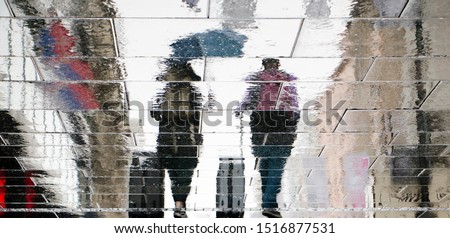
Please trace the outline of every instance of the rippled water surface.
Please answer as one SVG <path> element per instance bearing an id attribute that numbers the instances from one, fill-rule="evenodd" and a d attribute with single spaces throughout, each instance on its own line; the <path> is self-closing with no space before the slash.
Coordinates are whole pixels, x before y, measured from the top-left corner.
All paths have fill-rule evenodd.
<path id="1" fill-rule="evenodd" d="M 0 0 L 0 217 L 281 217 L 449 217 L 450 167 L 450 104 L 447 99 L 450 88 L 449 45 L 450 2 L 445 0 L 205 0 L 127 1 L 123 0 L 65 1 Z"/>

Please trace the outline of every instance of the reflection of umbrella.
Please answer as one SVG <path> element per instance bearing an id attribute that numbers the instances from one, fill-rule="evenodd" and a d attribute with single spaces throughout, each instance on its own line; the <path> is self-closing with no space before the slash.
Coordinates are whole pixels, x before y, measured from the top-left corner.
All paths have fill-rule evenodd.
<path id="1" fill-rule="evenodd" d="M 180 39 L 171 44 L 173 51 L 172 57 L 177 58 L 169 60 L 169 64 L 184 63 L 188 60 L 182 58 L 194 58 L 206 56 L 215 57 L 235 57 L 243 55 L 242 49 L 247 37 L 231 30 L 223 29 L 225 30 L 209 30 L 205 32 L 193 34 L 185 38 Z"/>
<path id="2" fill-rule="evenodd" d="M 193 36 L 197 37 L 200 41 L 200 44 L 202 48 L 203 52 L 203 56 L 228 57 L 234 57 L 239 56 L 243 54 L 242 49 L 247 37 L 230 30 L 213 30 L 202 33 L 198 33 Z"/>

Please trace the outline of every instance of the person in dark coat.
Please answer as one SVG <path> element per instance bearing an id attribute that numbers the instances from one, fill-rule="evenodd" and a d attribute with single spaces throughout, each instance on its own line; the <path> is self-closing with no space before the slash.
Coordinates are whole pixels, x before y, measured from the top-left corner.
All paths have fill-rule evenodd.
<path id="1" fill-rule="evenodd" d="M 162 92 L 158 97 L 159 101 L 151 115 L 159 122 L 159 132 L 157 140 L 157 156 L 162 159 L 164 167 L 167 169 L 171 182 L 171 188 L 175 205 L 174 218 L 186 218 L 186 201 L 191 189 L 191 183 L 194 170 L 198 163 L 199 147 L 202 143 L 202 136 L 200 132 L 200 113 L 201 109 L 200 98 L 200 94 L 195 86 L 191 82 L 200 80 L 200 77 L 195 74 L 189 63 L 183 62 L 171 62 L 166 73 L 161 76 L 159 80 L 167 82 Z"/>
<path id="2" fill-rule="evenodd" d="M 169 174 L 172 183 L 171 187 L 176 208 L 173 217 L 185 218 L 186 199 L 190 191 L 190 186 L 194 170 L 198 164 L 199 148 L 202 143 L 202 136 L 200 132 L 201 94 L 192 82 L 200 81 L 201 77 L 196 74 L 190 64 L 190 60 L 208 56 L 229 57 L 242 55 L 242 50 L 246 37 L 228 29 L 215 29 L 189 35 L 183 38 L 178 39 L 171 43 L 172 53 L 170 58 L 165 59 L 164 63 L 168 68 L 157 80 L 167 82 L 162 93 L 159 95 L 157 105 L 151 115 L 160 121 L 157 151 L 158 157 L 163 159 L 163 163 Z M 196 1 L 189 1 L 186 3 L 193 3 Z"/>

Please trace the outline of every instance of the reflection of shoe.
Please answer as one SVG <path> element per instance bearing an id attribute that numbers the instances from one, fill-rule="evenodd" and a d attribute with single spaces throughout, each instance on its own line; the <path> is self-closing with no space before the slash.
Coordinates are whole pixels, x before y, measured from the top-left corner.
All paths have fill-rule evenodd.
<path id="1" fill-rule="evenodd" d="M 188 218 L 185 210 L 182 210 L 178 209 L 174 211 L 174 218 Z"/>
<path id="2" fill-rule="evenodd" d="M 277 210 L 271 209 L 264 209 L 262 213 L 265 216 L 269 218 L 282 218 L 281 214 Z"/>

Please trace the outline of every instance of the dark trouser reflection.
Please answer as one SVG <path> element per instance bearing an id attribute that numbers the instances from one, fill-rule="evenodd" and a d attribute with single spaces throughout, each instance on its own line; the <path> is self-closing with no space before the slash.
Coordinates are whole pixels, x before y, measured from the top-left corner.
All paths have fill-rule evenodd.
<path id="1" fill-rule="evenodd" d="M 129 215 L 130 218 L 160 218 L 164 217 L 164 186 L 163 188 L 164 180 L 164 169 L 160 158 L 155 158 L 155 154 L 144 152 L 139 152 L 133 156 L 132 165 L 130 171 L 130 183 L 129 206 L 130 210 Z"/>
<path id="2" fill-rule="evenodd" d="M 295 112 L 289 111 L 254 111 L 251 116 L 251 121 L 250 123 L 252 135 L 253 152 L 254 156 L 258 158 L 259 162 L 259 171 L 261 176 L 262 186 L 262 206 L 264 215 L 270 217 L 282 217 L 276 209 L 278 207 L 277 196 L 281 189 L 281 181 L 284 168 L 287 158 L 291 155 L 292 145 L 296 138 L 296 126 L 299 118 Z"/>
<path id="3" fill-rule="evenodd" d="M 158 145 L 157 153 L 159 158 L 162 158 L 164 167 L 167 169 L 171 182 L 171 189 L 176 208 L 174 215 L 176 217 L 186 217 L 185 210 L 187 197 L 190 192 L 193 173 L 198 163 L 198 147 L 202 142 L 202 137 L 199 131 L 199 117 L 200 113 L 197 111 L 179 111 L 175 113 L 172 111 L 163 113 L 159 128 Z"/>

